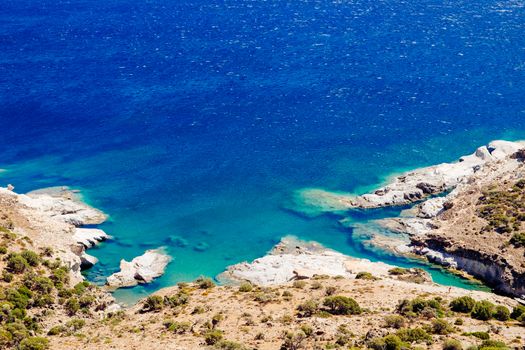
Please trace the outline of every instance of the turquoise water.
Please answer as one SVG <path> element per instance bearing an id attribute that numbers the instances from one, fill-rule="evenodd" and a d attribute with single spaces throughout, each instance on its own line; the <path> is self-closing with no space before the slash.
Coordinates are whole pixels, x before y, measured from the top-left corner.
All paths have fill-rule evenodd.
<path id="1" fill-rule="evenodd" d="M 75 2 L 12 0 L 4 1 L 0 13 L 0 153 L 1 183 L 13 183 L 19 192 L 63 184 L 82 189 L 88 201 L 111 215 L 111 220 L 100 226 L 116 238 L 91 251 L 101 262 L 85 275 L 97 283 L 117 270 L 120 258 L 131 259 L 147 249 L 165 245 L 174 259 L 164 276 L 151 285 L 117 292 L 121 300 L 132 300 L 153 290 L 202 275 L 214 276 L 228 265 L 264 255 L 284 234 L 317 241 L 350 255 L 403 264 L 414 264 L 367 250 L 331 216 L 307 218 L 285 209 L 295 190 L 308 187 L 360 193 L 384 181 L 387 176 L 408 169 L 456 159 L 493 139 L 525 139 L 524 7 L 515 2 L 359 1 L 149 1 L 112 0 L 101 2 L 84 0 Z M 455 277 L 432 270 L 433 277 L 439 283 L 472 287 Z M 168 239 L 171 235 L 181 237 L 188 245 L 181 248 Z M 358 215 L 355 222 L 367 224 L 368 215 Z M 377 212 L 378 217 L 393 213 Z"/>

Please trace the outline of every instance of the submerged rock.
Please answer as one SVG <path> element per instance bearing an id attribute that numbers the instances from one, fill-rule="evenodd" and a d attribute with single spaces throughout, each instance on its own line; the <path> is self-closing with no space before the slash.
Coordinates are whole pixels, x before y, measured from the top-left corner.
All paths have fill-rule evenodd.
<path id="1" fill-rule="evenodd" d="M 114 288 L 129 287 L 134 286 L 140 283 L 149 283 L 164 273 L 166 267 L 171 260 L 171 257 L 166 254 L 162 248 L 152 250 L 148 250 L 142 255 L 135 258 L 130 262 L 121 259 L 120 266 L 120 271 L 108 277 L 106 283 L 109 286 Z"/>

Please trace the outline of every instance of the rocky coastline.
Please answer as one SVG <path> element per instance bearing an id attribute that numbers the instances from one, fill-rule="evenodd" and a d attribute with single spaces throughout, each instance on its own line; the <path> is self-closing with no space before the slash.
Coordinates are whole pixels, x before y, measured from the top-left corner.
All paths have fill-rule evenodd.
<path id="1" fill-rule="evenodd" d="M 510 208 L 513 204 L 508 202 L 521 195 L 521 188 L 515 188 L 525 175 L 524 158 L 525 142 L 494 141 L 479 148 L 472 155 L 461 157 L 457 163 L 447 163 L 415 170 L 394 178 L 392 182 L 372 193 L 356 196 L 310 191 L 303 192 L 303 209 L 313 205 L 318 212 L 340 212 L 352 208 L 369 208 L 415 204 L 412 208 L 403 211 L 399 217 L 377 220 L 376 224 L 392 232 L 400 234 L 399 238 L 372 234 L 367 244 L 388 249 L 395 254 L 423 257 L 433 263 L 461 270 L 485 282 L 499 292 L 521 298 L 525 295 L 525 247 L 513 237 L 521 237 L 525 229 L 522 224 L 521 216 L 507 217 L 508 212 L 520 212 L 521 208 Z M 487 192 L 493 193 L 490 204 L 480 208 Z M 508 225 L 502 230 L 496 226 L 508 221 Z M 501 212 L 496 212 L 501 198 Z M 481 212 L 490 218 L 482 217 Z M 407 235 L 409 240 L 403 238 Z"/>

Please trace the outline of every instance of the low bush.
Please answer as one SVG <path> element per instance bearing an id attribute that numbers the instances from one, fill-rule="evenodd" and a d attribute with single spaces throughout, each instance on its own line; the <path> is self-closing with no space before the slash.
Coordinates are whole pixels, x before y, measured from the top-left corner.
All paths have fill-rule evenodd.
<path id="1" fill-rule="evenodd" d="M 80 309 L 80 305 L 78 299 L 74 298 L 70 298 L 65 302 L 64 307 L 66 310 L 69 316 L 72 316 L 76 314 Z"/>
<path id="2" fill-rule="evenodd" d="M 360 272 L 356 275 L 355 279 L 372 280 L 376 280 L 378 279 L 369 272 Z"/>
<path id="3" fill-rule="evenodd" d="M 525 314 L 525 305 L 518 305 L 514 307 L 512 312 L 510 316 L 512 319 L 516 319 L 516 320 L 521 316 Z"/>
<path id="4" fill-rule="evenodd" d="M 312 299 L 313 300 L 308 300 L 298 306 L 297 309 L 299 312 L 301 317 L 310 317 L 316 314 L 319 310 L 319 305 L 317 301 Z"/>
<path id="5" fill-rule="evenodd" d="M 472 311 L 476 302 L 474 299 L 469 296 L 464 296 L 455 299 L 451 301 L 450 306 L 453 312 L 454 311 L 464 313 L 468 313 Z"/>
<path id="6" fill-rule="evenodd" d="M 210 289 L 215 287 L 215 284 L 210 278 L 200 277 L 195 281 L 199 288 L 202 289 Z"/>
<path id="7" fill-rule="evenodd" d="M 30 266 L 26 259 L 19 254 L 15 253 L 12 253 L 7 256 L 7 268 L 11 273 L 20 274 L 26 271 Z"/>
<path id="8" fill-rule="evenodd" d="M 45 350 L 49 348 L 49 340 L 46 339 L 41 337 L 28 337 L 30 338 L 23 339 L 20 343 L 18 347 L 19 350 Z"/>
<path id="9" fill-rule="evenodd" d="M 390 316 L 386 316 L 384 320 L 385 320 L 386 327 L 399 329 L 400 328 L 404 327 L 406 324 L 406 320 L 403 316 L 397 315 L 388 315 Z"/>
<path id="10" fill-rule="evenodd" d="M 144 312 L 157 312 L 161 310 L 164 306 L 164 299 L 160 296 L 156 295 L 152 295 L 147 297 L 144 302 L 141 311 Z"/>
<path id="11" fill-rule="evenodd" d="M 482 340 L 486 340 L 490 339 L 490 335 L 486 332 L 483 332 L 479 331 L 481 332 L 475 332 L 465 333 L 465 335 L 472 336 Z"/>
<path id="12" fill-rule="evenodd" d="M 190 298 L 189 294 L 186 293 L 182 291 L 180 291 L 175 294 L 170 296 L 165 296 L 164 299 L 164 304 L 168 306 L 175 307 L 187 304 L 188 303 Z"/>
<path id="13" fill-rule="evenodd" d="M 243 282 L 239 287 L 239 292 L 243 292 L 243 293 L 247 292 L 251 292 L 253 289 L 253 285 L 249 282 Z"/>
<path id="14" fill-rule="evenodd" d="M 462 350 L 463 348 L 460 342 L 454 339 L 447 339 L 443 344 L 442 349 L 445 350 Z"/>
<path id="15" fill-rule="evenodd" d="M 391 269 L 387 272 L 391 275 L 403 275 L 409 273 L 408 269 L 397 267 Z"/>
<path id="16" fill-rule="evenodd" d="M 453 332 L 453 328 L 451 324 L 445 320 L 443 319 L 434 319 L 431 324 L 433 334 L 444 335 L 448 334 Z"/>
<path id="17" fill-rule="evenodd" d="M 302 280 L 297 280 L 295 281 L 294 281 L 292 285 L 293 287 L 298 289 L 302 289 L 306 286 L 306 282 Z"/>
<path id="18" fill-rule="evenodd" d="M 403 328 L 396 331 L 396 335 L 403 341 L 411 343 L 418 343 L 422 342 L 430 344 L 432 341 L 432 336 L 426 332 L 423 328 Z"/>
<path id="19" fill-rule="evenodd" d="M 489 320 L 492 318 L 494 311 L 494 304 L 486 300 L 482 300 L 484 301 L 476 302 L 476 303 L 473 308 L 471 313 L 471 317 L 480 320 Z"/>
<path id="20" fill-rule="evenodd" d="M 36 253 L 32 251 L 28 250 L 23 250 L 20 255 L 26 260 L 29 265 L 35 267 L 39 265 L 41 261 L 41 260 L 40 256 Z"/>
<path id="21" fill-rule="evenodd" d="M 508 347 L 504 342 L 492 340 L 486 340 L 482 342 L 478 349 L 481 350 L 485 350 L 504 349 L 508 349 Z"/>
<path id="22" fill-rule="evenodd" d="M 506 321 L 510 319 L 510 312 L 508 308 L 500 305 L 501 306 L 496 306 L 494 311 L 493 313 L 493 317 L 498 320 L 501 321 Z"/>
<path id="23" fill-rule="evenodd" d="M 388 335 L 381 338 L 374 338 L 369 342 L 368 347 L 374 350 L 400 350 L 405 347 L 403 342 L 398 336 L 394 335 Z"/>
<path id="24" fill-rule="evenodd" d="M 223 332 L 220 330 L 215 329 L 217 330 L 215 330 L 211 330 L 207 331 L 204 335 L 204 339 L 207 345 L 214 345 L 223 339 Z"/>
<path id="25" fill-rule="evenodd" d="M 323 305 L 327 307 L 329 312 L 336 315 L 351 315 L 360 314 L 362 311 L 358 303 L 353 299 L 349 297 L 341 296 L 331 296 L 324 299 Z"/>

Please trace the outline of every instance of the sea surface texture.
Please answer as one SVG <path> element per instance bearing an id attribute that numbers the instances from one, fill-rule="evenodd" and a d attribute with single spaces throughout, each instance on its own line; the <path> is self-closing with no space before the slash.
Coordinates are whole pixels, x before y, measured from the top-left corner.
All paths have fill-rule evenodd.
<path id="1" fill-rule="evenodd" d="M 0 6 L 0 150 L 1 186 L 12 182 L 20 193 L 47 186 L 66 185 L 82 190 L 87 201 L 108 213 L 112 219 L 100 227 L 116 238 L 91 251 L 101 262 L 85 274 L 90 280 L 103 284 L 104 277 L 118 270 L 119 261 L 141 255 L 146 249 L 166 246 L 173 259 L 165 275 L 150 285 L 118 291 L 117 298 L 130 301 L 160 288 L 203 275 L 214 276 L 229 265 L 262 256 L 285 234 L 315 240 L 347 254 L 409 266 L 418 264 L 365 249 L 333 216 L 305 217 L 287 209 L 294 192 L 306 186 L 359 193 L 373 187 L 392 173 L 445 161 L 452 161 L 493 139 L 525 138 L 525 1 L 362 0 L 348 1 L 272 0 L 157 0 L 53 1 L 2 0 Z M 396 210 L 353 213 L 355 223 L 366 226 L 369 219 L 396 214 Z M 429 268 L 438 283 L 470 287 L 465 281 Z"/>

